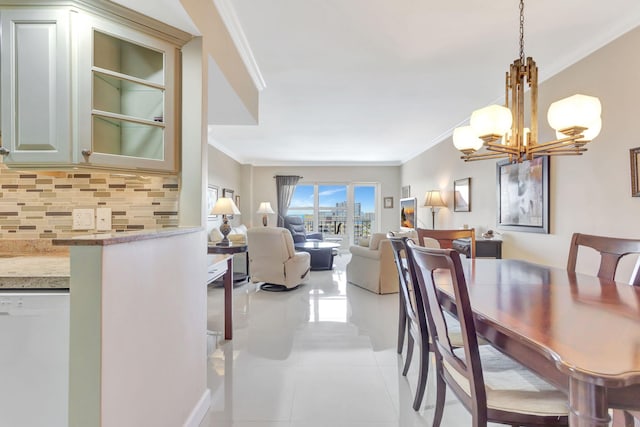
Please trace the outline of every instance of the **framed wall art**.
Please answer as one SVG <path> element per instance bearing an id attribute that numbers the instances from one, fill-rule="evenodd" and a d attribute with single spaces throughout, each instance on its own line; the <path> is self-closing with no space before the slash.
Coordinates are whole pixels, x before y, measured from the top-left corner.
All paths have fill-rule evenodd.
<path id="1" fill-rule="evenodd" d="M 235 204 L 234 195 L 234 191 L 233 189 L 223 188 L 222 193 L 222 197 L 226 197 L 231 199 L 233 200 Z M 233 219 L 234 217 L 234 215 L 226 215 L 227 219 Z"/>
<path id="2" fill-rule="evenodd" d="M 640 197 L 640 185 L 639 181 L 640 175 L 640 147 L 630 149 L 631 173 L 631 189 L 633 197 Z"/>
<path id="3" fill-rule="evenodd" d="M 549 159 L 547 155 L 530 161 L 510 164 L 508 160 L 498 162 L 496 168 L 497 194 L 497 223 L 499 228 L 508 230 L 549 234 Z"/>
<path id="4" fill-rule="evenodd" d="M 226 188 L 223 188 L 222 195 L 222 197 L 227 197 L 233 199 L 234 199 L 234 190 Z M 234 201 L 235 203 L 235 200 Z"/>
<path id="5" fill-rule="evenodd" d="M 412 229 L 416 228 L 417 210 L 417 198 L 406 198 L 400 199 L 400 229 Z"/>
<path id="6" fill-rule="evenodd" d="M 408 198 L 411 196 L 410 193 L 410 185 L 406 185 L 401 187 L 401 198 Z"/>
<path id="7" fill-rule="evenodd" d="M 219 188 L 213 185 L 208 185 L 207 192 L 207 214 L 209 220 L 216 219 L 219 215 L 213 215 L 210 213 L 214 206 L 218 198 Z"/>
<path id="8" fill-rule="evenodd" d="M 454 212 L 471 212 L 471 193 L 470 189 L 471 181 L 471 177 L 465 178 L 454 181 Z"/>

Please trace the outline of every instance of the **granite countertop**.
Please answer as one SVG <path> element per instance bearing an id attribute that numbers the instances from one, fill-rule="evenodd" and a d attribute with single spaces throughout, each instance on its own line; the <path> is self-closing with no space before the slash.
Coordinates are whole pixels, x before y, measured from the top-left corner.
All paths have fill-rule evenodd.
<path id="1" fill-rule="evenodd" d="M 197 232 L 203 229 L 199 227 L 173 227 L 154 230 L 134 231 L 110 233 L 92 234 L 82 235 L 70 238 L 62 239 L 54 239 L 52 243 L 54 247 L 65 246 L 105 246 L 144 240 L 163 238 L 175 235 L 187 234 Z"/>
<path id="2" fill-rule="evenodd" d="M 69 289 L 70 267 L 70 263 L 68 254 L 57 252 L 49 253 L 45 252 L 17 253 L 0 253 L 0 289 Z"/>

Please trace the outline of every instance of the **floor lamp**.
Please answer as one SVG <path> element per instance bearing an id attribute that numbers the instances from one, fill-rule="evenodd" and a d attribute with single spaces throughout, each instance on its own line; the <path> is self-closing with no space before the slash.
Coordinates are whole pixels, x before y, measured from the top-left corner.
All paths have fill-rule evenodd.
<path id="1" fill-rule="evenodd" d="M 431 190 L 426 193 L 424 207 L 430 207 L 432 212 L 432 228 L 435 229 L 435 215 L 438 210 L 442 207 L 446 207 L 446 205 L 443 201 L 441 195 L 440 190 Z"/>

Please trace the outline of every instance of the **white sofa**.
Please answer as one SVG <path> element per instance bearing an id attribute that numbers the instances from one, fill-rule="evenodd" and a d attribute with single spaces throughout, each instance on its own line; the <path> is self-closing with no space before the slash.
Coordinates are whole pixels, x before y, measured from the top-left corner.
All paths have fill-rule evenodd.
<path id="1" fill-rule="evenodd" d="M 399 289 L 398 275 L 393 256 L 391 244 L 385 233 L 373 233 L 369 239 L 361 239 L 360 244 L 350 247 L 351 259 L 347 267 L 347 281 L 350 283 L 378 294 L 398 293 Z M 405 233 L 396 233 L 396 235 L 405 235 L 415 239 L 418 235 L 413 231 Z"/>

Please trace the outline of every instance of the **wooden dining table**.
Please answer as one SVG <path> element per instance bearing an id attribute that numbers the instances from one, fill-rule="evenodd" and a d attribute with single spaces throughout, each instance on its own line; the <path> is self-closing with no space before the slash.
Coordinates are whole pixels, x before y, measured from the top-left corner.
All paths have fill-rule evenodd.
<path id="1" fill-rule="evenodd" d="M 640 409 L 640 288 L 587 275 L 571 273 L 562 268 L 550 267 L 513 259 L 470 259 L 463 263 L 477 331 L 494 345 L 568 394 L 570 427 L 604 427 L 610 425 L 609 408 Z M 447 274 L 435 274 L 443 307 L 455 314 L 455 302 Z"/>

